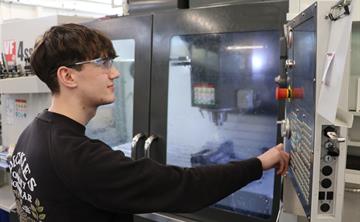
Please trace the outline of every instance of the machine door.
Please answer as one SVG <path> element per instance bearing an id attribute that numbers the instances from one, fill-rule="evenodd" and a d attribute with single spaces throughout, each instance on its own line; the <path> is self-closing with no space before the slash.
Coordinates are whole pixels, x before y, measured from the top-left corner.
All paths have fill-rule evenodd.
<path id="1" fill-rule="evenodd" d="M 108 36 L 112 41 L 118 57 L 114 60 L 114 64 L 120 73 L 120 77 L 115 80 L 116 101 L 112 104 L 106 105 L 98 108 L 96 116 L 88 123 L 86 134 L 91 138 L 100 139 L 108 144 L 114 149 L 121 149 L 126 155 L 135 159 L 142 157 L 144 152 L 143 148 L 145 136 L 148 132 L 149 126 L 149 111 L 150 77 L 151 45 L 152 23 L 152 15 L 146 16 L 132 16 L 108 19 L 101 19 L 85 24 L 102 32 Z"/>
<path id="2" fill-rule="evenodd" d="M 269 148 L 280 142 L 277 131 L 277 124 L 279 109 L 275 96 L 275 87 L 274 78 L 280 73 L 280 49 L 279 40 L 287 9 L 287 3 L 263 3 L 259 4 L 238 5 L 188 10 L 154 15 L 153 58 L 151 89 L 151 119 L 150 130 L 151 136 L 146 144 L 147 156 L 163 163 L 185 167 L 220 164 L 235 160 L 241 160 L 256 156 L 264 152 Z M 250 184 L 208 208 L 193 214 L 170 215 L 170 218 L 180 216 L 182 220 L 197 221 L 275 221 L 278 213 L 280 189 L 280 182 L 274 171 L 270 170 L 264 173 L 261 179 Z"/>

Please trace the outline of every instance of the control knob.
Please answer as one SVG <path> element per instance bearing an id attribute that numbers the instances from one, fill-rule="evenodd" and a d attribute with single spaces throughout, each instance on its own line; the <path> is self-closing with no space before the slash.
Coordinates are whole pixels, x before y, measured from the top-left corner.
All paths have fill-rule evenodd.
<path id="1" fill-rule="evenodd" d="M 288 138 L 288 140 L 291 136 L 291 132 L 290 121 L 287 119 L 283 119 L 285 120 L 277 121 L 278 122 L 276 123 L 281 125 L 281 136 L 284 137 Z"/>

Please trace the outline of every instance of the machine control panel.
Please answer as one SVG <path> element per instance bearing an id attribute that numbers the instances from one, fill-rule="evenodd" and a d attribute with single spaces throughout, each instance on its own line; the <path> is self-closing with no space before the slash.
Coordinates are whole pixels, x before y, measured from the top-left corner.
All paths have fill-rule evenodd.
<path id="1" fill-rule="evenodd" d="M 347 135 L 347 126 L 351 124 L 351 117 L 338 111 L 339 106 L 343 107 L 342 103 L 330 104 L 322 98 L 343 98 L 346 103 L 347 93 L 346 78 L 339 80 L 336 84 L 328 85 L 324 80 L 324 76 L 328 71 L 327 67 L 324 75 L 325 60 L 327 53 L 340 43 L 330 44 L 333 38 L 345 34 L 340 32 L 333 32 L 340 23 L 333 22 L 328 17 L 337 10 L 342 11 L 345 6 L 343 1 L 339 1 L 335 4 L 331 1 L 317 1 L 295 17 L 284 26 L 284 35 L 287 41 L 287 47 L 286 61 L 281 62 L 285 70 L 275 80 L 278 85 L 275 96 L 279 100 L 284 100 L 285 108 L 285 120 L 281 122 L 282 134 L 285 138 L 284 144 L 286 149 L 290 154 L 289 172 L 284 190 L 284 209 L 289 212 L 306 217 L 309 222 L 335 222 L 342 221 L 342 214 L 344 191 L 344 175 L 346 156 L 346 148 L 342 149 L 345 145 L 345 138 L 341 138 L 340 135 Z M 344 69 L 332 62 L 332 70 L 347 76 L 346 65 Z M 339 56 L 337 60 L 346 63 L 345 58 Z M 343 87 L 337 92 L 333 91 L 335 87 Z M 348 18 L 346 23 L 351 27 L 351 19 Z M 328 117 L 334 110 L 337 112 L 332 117 Z M 298 199 L 297 204 L 293 204 L 293 199 Z M 333 93 L 331 97 L 329 92 Z"/>
<path id="2" fill-rule="evenodd" d="M 312 127 L 303 119 L 307 116 L 304 114 L 304 110 L 297 108 L 292 111 L 288 116 L 290 124 L 291 134 L 291 139 L 289 140 L 291 149 L 290 150 L 290 154 L 291 158 L 290 167 L 292 174 L 297 185 L 301 195 L 306 204 L 310 204 L 311 185 L 312 165 L 313 158 L 312 141 L 312 134 L 313 136 Z"/>

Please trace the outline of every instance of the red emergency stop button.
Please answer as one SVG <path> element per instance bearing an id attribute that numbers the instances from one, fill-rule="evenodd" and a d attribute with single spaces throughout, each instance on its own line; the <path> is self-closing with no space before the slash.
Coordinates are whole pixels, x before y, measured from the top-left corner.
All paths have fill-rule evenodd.
<path id="1" fill-rule="evenodd" d="M 287 88 L 282 88 L 278 87 L 276 88 L 276 92 L 275 94 L 276 100 L 281 100 L 288 99 L 290 94 L 289 91 L 289 89 Z"/>
<path id="2" fill-rule="evenodd" d="M 302 87 L 300 88 L 294 88 L 292 89 L 292 93 L 291 98 L 296 99 L 303 99 L 304 97 L 304 88 Z"/>

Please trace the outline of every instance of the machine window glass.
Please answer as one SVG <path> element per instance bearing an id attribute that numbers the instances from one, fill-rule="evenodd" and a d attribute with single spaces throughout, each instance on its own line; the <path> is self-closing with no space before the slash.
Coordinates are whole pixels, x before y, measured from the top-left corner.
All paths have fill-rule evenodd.
<path id="1" fill-rule="evenodd" d="M 133 106 L 134 84 L 134 73 L 135 51 L 135 41 L 132 39 L 127 39 L 123 40 L 116 40 L 112 41 L 118 57 L 115 59 L 113 64 L 121 74 L 115 81 L 115 93 L 116 99 L 114 103 L 102 106 L 97 109 L 96 116 L 88 123 L 86 131 L 87 136 L 93 139 L 99 139 L 110 145 L 114 150 L 121 149 L 129 158 L 131 155 L 131 143 L 133 127 Z"/>
<path id="2" fill-rule="evenodd" d="M 168 111 L 167 138 L 167 163 L 185 167 L 226 163 L 235 160 L 242 160 L 259 155 L 276 144 L 277 132 L 276 126 L 278 107 L 274 94 L 275 90 L 274 78 L 279 72 L 279 33 L 274 31 L 262 31 L 260 32 L 253 32 L 175 36 L 171 40 L 169 66 Z M 263 218 L 267 218 L 272 215 L 274 186 L 274 170 L 264 172 L 263 177 L 215 204 L 213 207 L 242 214 Z"/>

